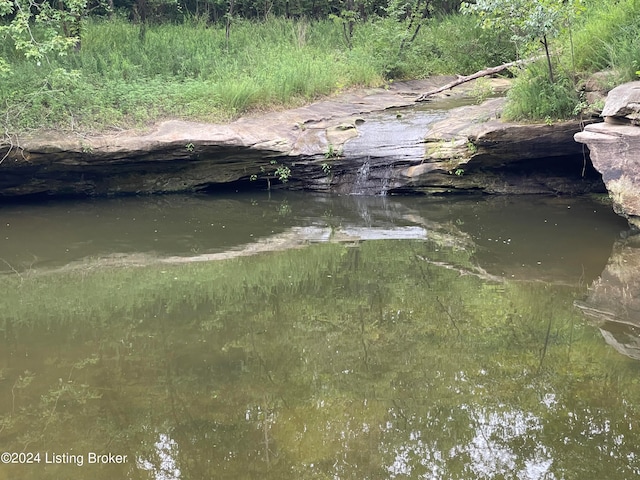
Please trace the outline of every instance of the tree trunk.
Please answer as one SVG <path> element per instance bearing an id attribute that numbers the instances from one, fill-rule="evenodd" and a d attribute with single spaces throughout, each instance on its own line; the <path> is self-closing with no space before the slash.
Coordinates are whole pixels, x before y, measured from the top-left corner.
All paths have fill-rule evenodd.
<path id="1" fill-rule="evenodd" d="M 554 80 L 554 77 L 551 59 L 548 46 L 548 41 L 546 36 L 543 36 L 542 41 L 543 45 L 544 45 L 547 62 L 548 65 L 550 82 L 555 84 Z"/>
<path id="2" fill-rule="evenodd" d="M 225 36 L 225 40 L 226 50 L 229 50 L 229 45 L 231 25 L 232 19 L 234 12 L 234 8 L 235 0 L 229 0 L 229 6 L 228 11 L 226 15 Z"/>

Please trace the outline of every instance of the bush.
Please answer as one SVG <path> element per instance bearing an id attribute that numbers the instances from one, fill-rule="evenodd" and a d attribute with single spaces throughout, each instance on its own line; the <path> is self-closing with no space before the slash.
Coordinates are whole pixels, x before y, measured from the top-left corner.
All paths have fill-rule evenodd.
<path id="1" fill-rule="evenodd" d="M 548 120 L 568 118 L 574 115 L 574 111 L 580 100 L 572 80 L 562 71 L 556 72 L 556 78 L 554 84 L 550 81 L 546 64 L 542 62 L 533 63 L 517 77 L 508 93 L 508 100 L 502 116 L 507 120 Z"/>

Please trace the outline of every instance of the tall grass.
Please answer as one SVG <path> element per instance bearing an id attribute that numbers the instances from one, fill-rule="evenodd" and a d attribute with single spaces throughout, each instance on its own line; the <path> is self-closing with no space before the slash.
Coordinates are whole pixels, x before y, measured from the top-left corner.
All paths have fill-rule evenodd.
<path id="1" fill-rule="evenodd" d="M 507 120 L 553 120 L 571 117 L 580 99 L 570 76 L 563 71 L 556 71 L 555 83 L 550 81 L 545 59 L 533 64 L 517 77 L 507 95 L 508 100 L 502 116 Z"/>
<path id="2" fill-rule="evenodd" d="M 266 22 L 234 21 L 228 43 L 223 25 L 210 25 L 198 19 L 189 19 L 180 24 L 149 25 L 142 33 L 139 26 L 120 18 L 110 20 L 88 19 L 84 25 L 81 52 L 48 59 L 50 63 L 35 65 L 19 58 L 6 44 L 0 47 L 0 54 L 11 60 L 12 74 L 0 81 L 0 103 L 8 109 L 9 131 L 51 127 L 61 130 L 101 130 L 111 127 L 141 126 L 165 118 L 186 118 L 204 121 L 225 121 L 247 112 L 296 105 L 355 86 L 379 86 L 393 78 L 419 78 L 435 73 L 462 73 L 497 61 L 492 37 L 481 37 L 468 18 L 457 16 L 433 21 L 423 28 L 413 45 L 400 53 L 398 35 L 406 26 L 400 22 L 377 20 L 357 25 L 352 50 L 345 45 L 340 24 L 330 21 L 292 20 L 273 18 Z M 478 55 L 468 56 L 470 50 L 478 51 Z"/>
<path id="3" fill-rule="evenodd" d="M 588 72 L 609 69 L 617 70 L 619 77 L 619 81 L 627 81 L 636 78 L 635 72 L 640 69 L 640 0 L 621 0 L 616 2 L 609 1 L 603 2 L 594 2 L 588 11 L 581 26 L 577 29 L 573 36 L 575 45 L 575 63 L 578 70 Z"/>

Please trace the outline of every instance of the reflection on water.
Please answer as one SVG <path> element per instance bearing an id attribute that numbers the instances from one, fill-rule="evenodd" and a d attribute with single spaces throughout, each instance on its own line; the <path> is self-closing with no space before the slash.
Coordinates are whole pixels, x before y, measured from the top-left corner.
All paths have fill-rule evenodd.
<path id="1" fill-rule="evenodd" d="M 591 283 L 586 300 L 575 303 L 597 325 L 604 339 L 620 353 L 640 361 L 640 274 L 640 236 L 636 235 L 616 242 L 605 268 L 597 280 Z"/>
<path id="2" fill-rule="evenodd" d="M 605 267 L 624 224 L 606 208 L 586 199 L 463 199 L 318 197 L 289 195 L 269 197 L 177 197 L 120 199 L 33 206 L 3 206 L 1 227 L 3 296 L 0 302 L 0 444 L 3 450 L 39 455 L 39 464 L 0 464 L 0 478 L 53 479 L 358 478 L 490 479 L 632 478 L 640 473 L 638 454 L 638 363 L 612 349 L 575 307 Z"/>

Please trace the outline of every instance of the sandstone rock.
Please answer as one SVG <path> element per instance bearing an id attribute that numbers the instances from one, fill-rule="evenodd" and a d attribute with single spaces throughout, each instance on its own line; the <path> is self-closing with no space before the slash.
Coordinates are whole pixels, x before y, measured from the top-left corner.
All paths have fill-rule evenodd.
<path id="1" fill-rule="evenodd" d="M 631 224 L 640 227 L 640 157 L 640 128 L 630 125 L 614 125 L 607 123 L 586 126 L 585 131 L 575 135 L 575 140 L 588 145 L 593 166 L 601 173 L 605 185 L 613 201 L 614 211 L 628 218 Z"/>
<path id="2" fill-rule="evenodd" d="M 429 191 L 473 190 L 488 193 L 568 193 L 575 194 L 602 190 L 601 180 L 587 161 L 579 145 L 571 146 L 573 135 L 581 129 L 581 123 L 577 120 L 551 124 L 523 124 L 502 122 L 501 113 L 505 98 L 495 98 L 478 105 L 469 105 L 453 109 L 443 118 L 429 126 L 426 141 L 426 157 L 423 163 L 430 164 L 429 168 L 423 167 L 423 173 L 419 176 L 415 168 L 405 170 L 404 174 L 412 178 L 411 185 L 415 188 L 425 188 Z"/>
<path id="3" fill-rule="evenodd" d="M 640 229 L 640 127 L 634 125 L 640 117 L 640 82 L 632 82 L 613 89 L 609 94 L 602 115 L 606 117 L 607 122 L 586 126 L 584 131 L 575 135 L 575 140 L 588 145 L 593 165 L 600 173 L 612 199 L 614 210 L 627 218 L 632 226 Z"/>
<path id="4" fill-rule="evenodd" d="M 506 124 L 499 119 L 504 98 L 491 99 L 481 105 L 458 106 L 472 101 L 464 93 L 474 88 L 472 84 L 456 87 L 456 95 L 441 93 L 429 104 L 415 105 L 414 100 L 420 93 L 451 80 L 443 77 L 411 82 L 397 82 L 385 88 L 351 92 L 300 108 L 246 117 L 225 125 L 168 120 L 143 133 L 130 131 L 98 136 L 63 135 L 43 132 L 0 146 L 7 153 L 0 165 L 0 197 L 31 195 L 97 195 L 214 190 L 221 188 L 286 188 L 346 194 L 375 195 L 388 193 L 477 191 L 489 193 L 581 193 L 601 188 L 600 178 L 584 178 L 585 162 L 580 147 L 570 139 L 579 128 L 578 122 L 550 125 L 528 125 Z M 277 172 L 288 168 L 287 182 L 283 183 Z"/>
<path id="5" fill-rule="evenodd" d="M 613 117 L 619 119 L 623 119 L 636 125 L 640 125 L 640 81 L 626 83 L 611 90 L 608 95 L 602 114 L 606 122 L 608 117 Z"/>

